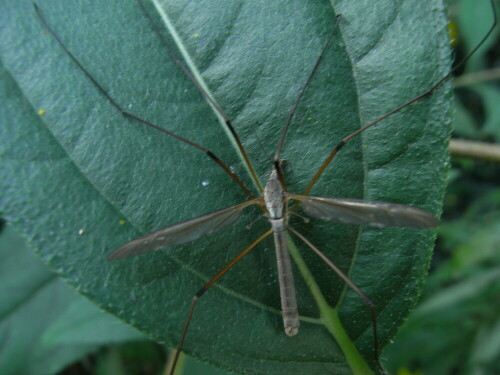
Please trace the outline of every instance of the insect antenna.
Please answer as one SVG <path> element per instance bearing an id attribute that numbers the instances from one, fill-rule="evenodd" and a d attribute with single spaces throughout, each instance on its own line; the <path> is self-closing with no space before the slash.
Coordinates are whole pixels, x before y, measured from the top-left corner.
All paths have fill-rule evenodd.
<path id="1" fill-rule="evenodd" d="M 251 191 L 246 186 L 240 178 L 223 162 L 210 150 L 177 134 L 163 128 L 134 114 L 127 111 L 110 96 L 104 88 L 90 73 L 79 61 L 64 44 L 61 39 L 49 25 L 42 14 L 37 4 L 33 2 L 33 6 L 40 21 L 45 28 L 63 50 L 94 85 L 98 90 L 121 114 L 127 118 L 130 118 L 147 126 L 162 132 L 183 142 L 203 152 L 213 161 L 228 174 L 231 178 L 247 195 L 251 199 L 255 198 Z M 259 181 L 256 178 L 256 183 Z M 176 61 L 178 65 L 180 64 Z"/>

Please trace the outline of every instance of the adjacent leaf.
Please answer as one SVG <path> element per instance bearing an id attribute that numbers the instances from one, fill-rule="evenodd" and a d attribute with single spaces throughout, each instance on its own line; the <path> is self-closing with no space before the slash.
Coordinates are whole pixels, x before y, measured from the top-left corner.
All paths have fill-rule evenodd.
<path id="1" fill-rule="evenodd" d="M 5 66 L 0 153 L 2 160 L 1 207 L 28 235 L 43 259 L 81 292 L 103 307 L 159 341 L 176 346 L 191 297 L 197 290 L 268 227 L 264 219 L 254 223 L 251 231 L 244 225 L 255 221 L 261 211 L 248 212 L 237 225 L 188 245 L 110 264 L 104 259 L 113 249 L 144 233 L 246 200 L 245 194 L 202 152 L 120 116 L 44 30 L 28 1 L 2 1 L 0 51 Z M 290 110 L 333 27 L 336 14 L 342 14 L 340 26 L 297 112 L 284 146 L 288 191 L 300 193 L 331 149 L 342 137 L 425 90 L 449 69 L 446 23 L 440 0 L 396 2 L 388 0 L 368 4 L 364 2 L 244 1 L 167 2 L 147 7 L 168 38 L 185 56 L 231 119 L 263 182 L 270 171 L 270 157 Z M 295 274 L 302 328 L 295 338 L 286 337 L 282 328 L 272 240 L 268 240 L 248 255 L 201 299 L 184 346 L 187 353 L 237 373 L 267 374 L 271 373 L 346 374 L 357 365 L 365 372 L 373 363 L 372 327 L 368 309 L 314 254 L 300 247 L 304 262 Z M 40 1 L 38 6 L 72 52 L 117 101 L 132 112 L 210 149 L 238 173 L 251 188 L 256 190 L 227 131 L 201 95 L 169 57 L 135 2 Z M 408 204 L 439 214 L 447 165 L 447 143 L 450 105 L 444 88 L 430 98 L 404 110 L 349 142 L 313 189 L 313 195 L 376 200 Z M 387 343 L 416 301 L 427 268 L 434 236 L 430 230 L 393 228 L 381 230 L 292 218 L 290 223 L 327 254 L 377 305 L 381 345 Z M 320 299 L 338 310 L 340 330 L 332 331 Z M 332 336 L 343 337 L 340 347 Z"/>
<path id="2" fill-rule="evenodd" d="M 14 374 L 52 374 L 57 373 L 72 362 L 98 349 L 100 345 L 114 340 L 119 341 L 144 339 L 137 331 L 98 309 L 95 305 L 78 295 L 46 267 L 30 250 L 23 242 L 22 238 L 8 225 L 0 235 L 0 281 L 2 300 L 1 306 L 0 335 L 2 346 L 0 353 L 0 372 L 5 375 Z"/>
<path id="3" fill-rule="evenodd" d="M 485 374 L 494 374 L 498 372 L 499 341 L 500 337 L 498 314 L 498 309 L 491 304 L 491 300 L 497 298 L 500 292 L 498 281 L 500 277 L 499 269 L 493 269 L 460 280 L 454 285 L 447 288 L 443 288 L 417 308 L 397 338 L 396 344 L 388 347 L 386 353 L 390 359 L 390 370 L 394 372 L 405 365 L 418 372 L 425 368 L 425 372 L 432 375 L 449 374 L 468 374 L 476 372 L 481 372 Z M 490 343 L 488 350 L 484 350 L 486 343 Z M 414 347 L 422 348 L 418 351 L 409 349 Z M 460 330 L 456 329 L 457 324 L 461 324 Z"/>

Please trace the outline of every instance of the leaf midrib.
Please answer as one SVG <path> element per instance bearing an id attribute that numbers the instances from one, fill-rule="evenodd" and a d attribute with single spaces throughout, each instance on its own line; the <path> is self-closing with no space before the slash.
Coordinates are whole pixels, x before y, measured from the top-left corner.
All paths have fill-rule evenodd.
<path id="1" fill-rule="evenodd" d="M 165 27 L 174 41 L 175 45 L 181 54 L 183 61 L 193 76 L 202 87 L 210 98 L 212 100 L 217 103 L 213 94 L 200 72 L 191 55 L 188 51 L 180 36 L 168 15 L 158 2 L 157 0 L 153 0 L 155 8 L 161 17 Z M 245 162 L 245 160 L 239 149 L 239 148 L 224 119 L 214 106 L 214 105 L 207 100 L 205 101 L 217 118 L 220 127 L 221 126 L 237 155 L 240 160 L 240 164 L 243 164 L 246 172 L 248 176 L 252 177 L 249 167 Z M 258 183 L 251 178 L 255 190 L 259 191 Z"/>

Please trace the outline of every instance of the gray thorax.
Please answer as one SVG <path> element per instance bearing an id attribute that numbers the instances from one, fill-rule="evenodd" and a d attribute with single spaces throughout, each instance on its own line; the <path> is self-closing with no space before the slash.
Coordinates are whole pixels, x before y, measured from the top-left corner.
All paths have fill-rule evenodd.
<path id="1" fill-rule="evenodd" d="M 277 171 L 274 168 L 265 187 L 264 192 L 264 196 L 265 204 L 269 214 L 269 219 L 270 221 L 278 219 L 286 219 L 286 210 L 284 196 L 284 190 L 282 185 L 278 177 Z"/>

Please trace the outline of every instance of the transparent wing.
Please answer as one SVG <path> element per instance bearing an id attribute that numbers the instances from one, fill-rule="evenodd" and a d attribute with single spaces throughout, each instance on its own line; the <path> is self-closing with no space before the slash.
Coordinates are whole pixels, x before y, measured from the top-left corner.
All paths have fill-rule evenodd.
<path id="1" fill-rule="evenodd" d="M 408 206 L 383 202 L 361 200 L 328 198 L 309 196 L 294 194 L 287 194 L 288 199 L 295 199 L 302 202 L 303 209 L 308 215 L 322 219 L 341 222 L 346 224 L 367 225 L 378 227 L 394 226 L 395 227 L 407 227 L 424 228 L 437 226 L 439 222 L 432 214 L 420 209 Z"/>
<path id="2" fill-rule="evenodd" d="M 167 247 L 181 244 L 193 241 L 199 238 L 217 231 L 238 221 L 244 208 L 260 202 L 263 198 L 256 198 L 240 204 L 190 219 L 186 221 L 171 225 L 140 237 L 120 247 L 111 253 L 108 257 L 109 261 L 140 255 L 162 249 Z"/>

